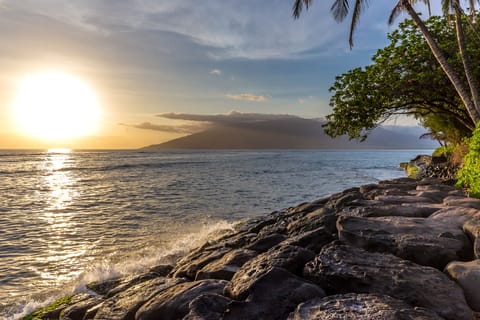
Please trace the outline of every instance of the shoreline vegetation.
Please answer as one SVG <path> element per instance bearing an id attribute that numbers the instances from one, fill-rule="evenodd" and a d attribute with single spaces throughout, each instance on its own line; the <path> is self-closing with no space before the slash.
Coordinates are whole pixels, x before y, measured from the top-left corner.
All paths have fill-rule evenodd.
<path id="1" fill-rule="evenodd" d="M 480 199 L 470 198 L 461 190 L 434 178 L 400 178 L 348 189 L 331 196 L 237 223 L 233 231 L 211 239 L 171 265 L 158 265 L 145 273 L 88 284 L 88 292 L 67 297 L 22 319 L 135 319 L 139 320 L 160 319 L 412 319 L 477 319 L 480 309 Z"/>

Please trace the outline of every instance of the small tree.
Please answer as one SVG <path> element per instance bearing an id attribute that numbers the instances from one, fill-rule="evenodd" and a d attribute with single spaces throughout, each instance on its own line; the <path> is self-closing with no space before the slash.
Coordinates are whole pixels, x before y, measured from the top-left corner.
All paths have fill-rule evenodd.
<path id="1" fill-rule="evenodd" d="M 327 116 L 326 132 L 332 136 L 347 135 L 351 138 L 365 139 L 370 131 L 379 124 L 395 115 L 410 115 L 423 120 L 424 124 L 435 134 L 443 131 L 444 138 L 453 143 L 467 135 L 471 135 L 475 124 L 448 78 L 437 63 L 422 34 L 412 20 L 406 20 L 400 24 L 398 29 L 388 35 L 390 44 L 376 53 L 372 58 L 373 64 L 363 68 L 356 68 L 338 77 L 330 90 L 333 94 L 330 101 L 333 113 Z M 454 69 L 463 70 L 461 59 L 457 52 L 455 30 L 446 18 L 432 17 L 425 22 L 439 44 L 448 57 L 449 63 Z M 471 40 L 468 50 L 472 56 L 480 56 L 480 44 Z M 480 76 L 480 66 L 476 65 L 474 71 L 476 76 Z M 467 37 L 474 37 L 473 32 L 468 32 Z M 441 129 L 440 124 L 446 125 Z"/>

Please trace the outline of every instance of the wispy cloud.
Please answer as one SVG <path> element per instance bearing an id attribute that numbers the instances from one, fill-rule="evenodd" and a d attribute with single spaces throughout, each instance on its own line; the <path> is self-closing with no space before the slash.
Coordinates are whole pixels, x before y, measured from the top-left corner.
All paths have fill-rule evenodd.
<path id="1" fill-rule="evenodd" d="M 251 101 L 258 102 L 262 102 L 267 100 L 267 97 L 263 95 L 257 95 L 249 93 L 242 93 L 240 94 L 227 94 L 226 97 L 230 99 L 236 100 Z"/>
<path id="2" fill-rule="evenodd" d="M 173 133 L 190 134 L 201 130 L 206 127 L 198 124 L 192 125 L 184 125 L 186 124 L 178 125 L 162 125 L 154 124 L 150 122 L 144 122 L 139 124 L 133 124 L 119 123 L 119 125 L 140 129 L 157 131 Z"/>
<path id="3" fill-rule="evenodd" d="M 214 69 L 210 71 L 210 74 L 214 75 L 219 76 L 223 73 L 222 72 L 220 69 Z"/>

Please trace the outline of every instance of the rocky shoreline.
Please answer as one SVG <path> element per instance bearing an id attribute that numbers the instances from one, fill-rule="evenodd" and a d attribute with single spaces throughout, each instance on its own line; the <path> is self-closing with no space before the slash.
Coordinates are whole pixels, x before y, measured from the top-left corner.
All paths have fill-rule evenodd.
<path id="1" fill-rule="evenodd" d="M 145 273 L 88 285 L 90 291 L 66 298 L 25 318 L 77 320 L 84 319 L 134 319 L 138 320 L 169 319 L 367 319 L 477 319 L 480 306 L 480 200 L 469 198 L 460 190 L 434 179 L 417 180 L 402 178 L 349 189 L 329 197 L 273 213 L 261 219 L 253 219 L 237 224 L 234 231 L 211 240 L 192 251 L 174 265 L 160 265 Z"/>

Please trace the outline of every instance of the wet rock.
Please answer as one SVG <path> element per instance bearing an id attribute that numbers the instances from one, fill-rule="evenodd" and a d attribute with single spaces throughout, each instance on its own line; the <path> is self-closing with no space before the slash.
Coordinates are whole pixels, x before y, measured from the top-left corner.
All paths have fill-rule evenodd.
<path id="1" fill-rule="evenodd" d="M 286 245 L 273 248 L 267 252 L 259 255 L 246 263 L 235 274 L 231 281 L 226 287 L 225 291 L 227 296 L 237 300 L 244 300 L 248 295 L 248 291 L 250 287 L 258 278 L 262 276 L 267 269 L 274 267 L 285 269 L 293 273 L 301 274 L 305 263 L 313 259 L 315 255 L 312 251 L 299 247 Z"/>
<path id="2" fill-rule="evenodd" d="M 438 211 L 437 211 L 426 219 L 434 220 L 447 226 L 454 227 L 462 229 L 464 224 L 468 221 L 472 219 L 480 218 L 480 211 L 472 208 L 462 207 L 447 207 Z"/>
<path id="3" fill-rule="evenodd" d="M 453 196 L 449 196 L 443 200 L 444 205 L 471 208 L 480 209 L 480 199 L 464 197 Z"/>
<path id="4" fill-rule="evenodd" d="M 272 267 L 266 270 L 249 285 L 245 302 L 241 303 L 234 303 L 229 306 L 229 312 L 225 314 L 225 320 L 234 319 L 285 319 L 292 310 L 300 303 L 316 297 L 321 297 L 325 296 L 324 291 L 316 285 L 306 281 L 281 268 Z"/>
<path id="5" fill-rule="evenodd" d="M 121 277 L 117 278 L 116 278 L 99 281 L 92 282 L 87 284 L 86 288 L 98 294 L 103 295 L 107 294 L 107 292 L 125 282 L 125 278 L 119 278 Z"/>
<path id="6" fill-rule="evenodd" d="M 422 265 L 435 267 L 442 270 L 450 262 L 456 260 L 469 260 L 472 256 L 472 249 L 471 242 L 462 230 L 455 226 L 450 226 L 435 220 L 420 218 L 390 217 L 340 217 L 337 222 L 338 234 L 341 241 L 351 245 L 363 248 L 370 251 L 387 252 Z"/>
<path id="7" fill-rule="evenodd" d="M 107 297 L 111 297 L 125 290 L 134 285 L 139 284 L 146 281 L 151 279 L 158 278 L 159 274 L 155 272 L 149 272 L 138 275 L 134 275 L 125 277 L 121 279 L 120 283 L 119 283 L 111 289 L 104 295 Z"/>
<path id="8" fill-rule="evenodd" d="M 424 197 L 414 196 L 403 195 L 403 196 L 392 195 L 389 195 L 385 196 L 377 196 L 373 199 L 384 202 L 386 204 L 395 204 L 399 205 L 409 203 L 436 203 L 432 199 Z"/>
<path id="9" fill-rule="evenodd" d="M 293 221 L 288 225 L 287 230 L 289 236 L 296 236 L 322 227 L 330 233 L 335 233 L 336 231 L 335 222 L 336 224 L 337 214 L 332 209 L 326 208 L 322 208 L 309 213 L 300 219 Z"/>
<path id="10" fill-rule="evenodd" d="M 227 282 L 222 280 L 202 280 L 199 281 L 183 283 L 169 288 L 158 294 L 142 306 L 137 312 L 135 316 L 135 320 L 152 320 L 156 319 L 171 320 L 181 319 L 189 313 L 189 304 L 195 299 L 203 294 L 211 293 L 212 294 L 221 294 Z"/>
<path id="11" fill-rule="evenodd" d="M 77 302 L 74 302 L 69 306 L 63 310 L 60 316 L 59 320 L 83 320 L 88 310 L 95 306 L 100 304 L 103 300 L 102 296 L 94 295 L 87 295 L 86 297 Z"/>
<path id="12" fill-rule="evenodd" d="M 344 209 L 339 215 L 346 216 L 369 217 L 383 217 L 392 216 L 415 217 L 420 217 L 424 218 L 429 216 L 443 207 L 438 204 L 408 204 L 404 205 L 390 205 L 370 206 L 366 206 Z"/>
<path id="13" fill-rule="evenodd" d="M 252 250 L 242 249 L 238 249 L 230 252 L 226 254 L 221 258 L 206 265 L 201 270 L 197 272 L 196 276 L 196 280 L 209 279 L 217 279 L 230 280 L 240 267 L 245 263 L 256 256 L 258 253 Z"/>
<path id="14" fill-rule="evenodd" d="M 122 320 L 133 319 L 136 312 L 140 307 L 150 299 L 162 291 L 185 281 L 185 280 L 177 278 L 174 279 L 170 278 L 156 278 L 133 286 L 104 301 L 97 310 L 94 319 L 103 320 Z"/>
<path id="15" fill-rule="evenodd" d="M 226 295 L 235 300 L 243 300 L 248 296 L 250 287 L 256 282 L 258 278 L 262 277 L 266 271 L 273 267 L 285 269 L 291 272 L 300 274 L 306 262 L 312 260 L 315 256 L 313 252 L 299 247 L 291 246 L 281 246 L 257 256 L 242 266 L 233 277 L 230 283 L 225 288 Z"/>
<path id="16" fill-rule="evenodd" d="M 464 223 L 463 228 L 464 232 L 468 234 L 470 236 L 473 241 L 474 253 L 474 255 L 476 259 L 480 259 L 480 220 L 476 219 L 471 219 Z"/>
<path id="17" fill-rule="evenodd" d="M 229 311 L 228 309 L 230 304 L 232 303 L 232 300 L 221 295 L 208 293 L 207 294 L 203 294 L 194 299 L 189 305 L 189 313 L 182 320 L 213 320 L 224 319 L 225 313 Z"/>
<path id="18" fill-rule="evenodd" d="M 452 262 L 446 267 L 446 271 L 452 279 L 454 279 L 462 288 L 464 292 L 466 300 L 471 308 L 476 311 L 480 311 L 480 260 L 475 260 L 468 262 Z"/>
<path id="19" fill-rule="evenodd" d="M 264 237 L 260 237 L 255 240 L 250 244 L 245 247 L 246 249 L 253 250 L 259 253 L 265 252 L 274 246 L 285 240 L 287 237 L 284 235 L 275 233 Z"/>
<path id="20" fill-rule="evenodd" d="M 191 254 L 179 261 L 177 266 L 172 270 L 173 277 L 177 277 L 180 278 L 185 277 L 190 279 L 194 279 L 198 271 L 208 264 L 223 257 L 224 255 L 232 250 L 231 248 L 221 247 L 221 248 L 210 250 L 212 251 L 203 251 L 200 253 Z"/>
<path id="21" fill-rule="evenodd" d="M 403 260 L 393 255 L 369 252 L 362 249 L 338 243 L 333 243 L 323 248 L 314 261 L 307 263 L 304 270 L 304 277 L 316 283 L 330 294 L 351 293 L 372 293 L 390 296 L 404 301 L 415 306 L 431 309 L 444 318 L 453 320 L 472 319 L 472 312 L 465 300 L 462 289 L 439 270 L 429 267 L 421 266 L 409 261 Z"/>
<path id="22" fill-rule="evenodd" d="M 435 312 L 422 308 L 415 308 L 404 302 L 385 295 L 361 294 L 349 293 L 351 294 L 329 296 L 324 298 L 316 298 L 301 304 L 290 315 L 288 320 L 302 320 L 311 319 L 334 320 L 345 319 L 368 320 L 382 320 L 386 319 L 393 320 L 419 319 L 424 320 L 442 320 Z"/>
<path id="23" fill-rule="evenodd" d="M 362 193 L 360 193 L 359 188 L 352 188 L 346 190 L 342 192 L 331 196 L 329 200 L 326 204 L 325 207 L 336 210 L 337 211 L 347 206 L 355 206 L 358 201 L 365 199 Z"/>
<path id="24" fill-rule="evenodd" d="M 334 234 L 327 230 L 323 227 L 310 231 L 305 232 L 289 238 L 281 243 L 284 245 L 299 246 L 316 253 L 320 251 L 323 247 L 325 245 L 331 242 L 336 239 L 336 230 Z"/>
<path id="25" fill-rule="evenodd" d="M 172 265 L 162 264 L 150 268 L 149 271 L 149 273 L 153 273 L 160 277 L 164 277 L 168 275 L 173 269 L 173 267 Z"/>
<path id="26" fill-rule="evenodd" d="M 449 196 L 448 192 L 446 192 L 438 190 L 424 190 L 422 191 L 414 191 L 410 192 L 410 194 L 423 198 L 427 198 L 431 199 L 434 203 L 442 203 L 444 199 L 448 197 Z"/>

